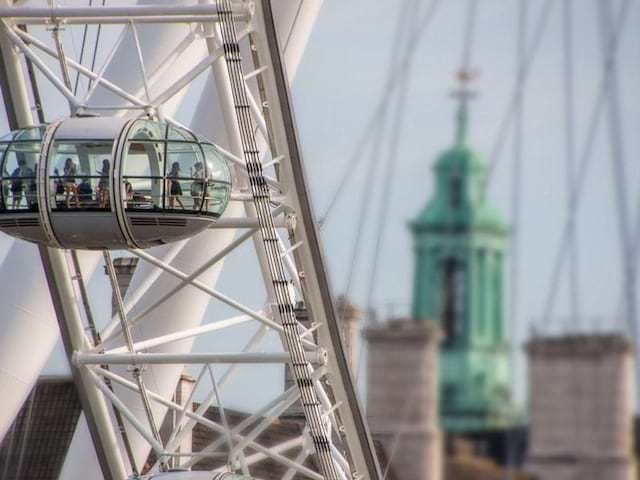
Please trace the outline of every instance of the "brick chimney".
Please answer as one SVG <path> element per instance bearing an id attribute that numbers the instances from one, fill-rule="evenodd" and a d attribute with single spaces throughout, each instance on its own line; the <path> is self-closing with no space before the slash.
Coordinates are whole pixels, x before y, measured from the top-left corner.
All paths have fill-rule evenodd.
<path id="1" fill-rule="evenodd" d="M 184 406 L 194 388 L 195 382 L 194 378 L 185 370 L 180 377 L 176 389 L 174 397 L 174 402 L 182 406 Z M 179 412 L 169 409 L 161 427 L 160 434 L 163 441 L 165 443 L 176 425 L 179 416 Z M 182 437 L 176 449 L 177 452 L 191 452 L 193 444 L 193 435 L 190 433 Z M 180 461 L 176 458 L 173 466 L 179 466 Z M 193 410 L 193 405 L 191 405 L 190 410 Z"/>
<path id="2" fill-rule="evenodd" d="M 535 339 L 528 343 L 530 412 L 529 449 L 527 456 L 527 470 L 541 480 L 633 480 L 637 479 L 633 448 L 633 351 L 631 342 L 619 334 L 591 334 Z"/>
<path id="3" fill-rule="evenodd" d="M 118 285 L 119 285 L 122 297 L 124 298 L 128 289 L 139 260 L 137 257 L 121 257 L 113 259 L 113 263 L 116 274 Z M 112 311 L 114 315 L 117 311 L 117 309 L 115 295 L 112 295 Z"/>
<path id="4" fill-rule="evenodd" d="M 345 355 L 353 375 L 357 371 L 359 358 L 360 346 L 360 330 L 359 322 L 363 317 L 363 312 L 347 300 L 344 296 L 340 296 L 337 301 L 336 307 L 338 318 L 341 337 Z"/>

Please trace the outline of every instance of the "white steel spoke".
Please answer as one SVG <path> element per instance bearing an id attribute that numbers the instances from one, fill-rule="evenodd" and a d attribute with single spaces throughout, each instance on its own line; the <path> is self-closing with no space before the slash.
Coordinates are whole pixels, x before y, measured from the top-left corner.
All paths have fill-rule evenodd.
<path id="1" fill-rule="evenodd" d="M 102 86 L 126 101 L 130 102 L 131 105 L 98 106 L 83 104 L 78 104 L 78 109 L 97 110 L 103 109 L 108 110 L 126 110 L 131 109 L 136 110 L 149 108 L 149 104 L 121 88 L 112 82 L 100 76 L 94 72 L 73 60 L 72 58 L 65 56 L 67 65 L 75 70 L 91 79 L 94 83 L 93 87 L 97 87 L 96 83 Z M 40 50 L 54 58 L 59 59 L 58 53 L 39 40 L 20 29 L 15 29 L 14 33 Z M 169 116 L 163 116 L 168 123 L 177 127 L 186 128 L 179 122 Z"/>
<path id="2" fill-rule="evenodd" d="M 244 352 L 248 352 L 251 351 L 259 345 L 268 331 L 268 329 L 266 326 L 262 325 L 250 338 L 243 349 Z M 230 365 L 221 377 L 220 386 L 224 386 L 231 377 L 237 368 L 237 365 Z"/>
<path id="3" fill-rule="evenodd" d="M 244 75 L 244 80 L 246 81 L 256 76 L 261 74 L 266 71 L 268 67 L 267 66 L 263 66 L 261 67 L 256 69 Z"/>
<path id="4" fill-rule="evenodd" d="M 241 325 L 253 320 L 252 318 L 246 315 L 242 315 L 214 322 L 213 323 L 190 329 L 184 330 L 134 343 L 133 346 L 134 352 L 137 352 L 153 348 L 189 338 Z M 115 354 L 124 352 L 128 349 L 124 346 L 104 351 L 105 354 Z M 99 351 L 104 347 L 100 344 L 92 349 L 92 352 Z"/>
<path id="5" fill-rule="evenodd" d="M 263 164 L 263 168 L 266 169 L 277 164 L 280 164 L 281 162 L 284 158 L 284 156 L 279 156 Z"/>
<path id="6" fill-rule="evenodd" d="M 210 364 L 207 364 L 207 370 L 208 370 L 220 415 L 221 420 L 226 434 L 225 436 L 228 448 L 228 463 L 231 464 L 235 463 L 235 457 L 238 456 L 244 474 L 248 475 L 249 473 L 247 465 L 244 459 L 243 451 L 236 455 L 234 453 L 233 440 L 231 434 L 225 411 L 217 383 Z"/>
<path id="7" fill-rule="evenodd" d="M 265 325 L 261 325 L 259 329 L 255 332 L 243 349 L 243 352 L 250 352 L 257 346 L 264 337 L 268 330 L 268 329 Z M 203 414 L 215 402 L 215 396 L 212 391 L 201 403 L 198 408 L 196 413 Z M 238 364 L 233 364 L 228 367 L 221 377 L 219 383 L 221 389 L 231 377 L 238 367 Z M 189 419 L 182 430 L 180 436 L 191 432 L 196 423 L 190 420 Z"/>
<path id="8" fill-rule="evenodd" d="M 268 135 L 266 123 L 261 109 L 245 81 L 245 89 L 250 108 L 258 128 L 264 139 L 268 139 Z"/>
<path id="9" fill-rule="evenodd" d="M 139 22 L 175 23 L 180 22 L 189 23 L 196 22 L 213 21 L 219 19 L 217 2 L 213 1 L 209 3 L 194 5 L 142 5 L 120 6 L 100 6 L 78 7 L 74 6 L 28 7 L 16 6 L 0 7 L 0 17 L 11 17 L 19 24 L 35 24 L 50 25 L 51 23 L 62 22 L 69 24 L 89 24 L 96 23 L 101 24 L 118 23 L 125 24 L 132 20 Z M 233 2 L 234 17 L 239 20 L 248 20 L 252 15 L 245 3 Z"/>
<path id="10" fill-rule="evenodd" d="M 256 311 L 204 284 L 199 281 L 194 279 L 189 283 L 193 286 L 208 294 L 212 297 L 261 322 L 275 330 L 282 331 L 282 326 Z M 129 250 L 132 254 L 161 268 L 172 275 L 183 280 L 187 279 L 189 276 L 174 267 L 165 264 L 151 255 L 139 250 Z M 135 320 L 139 320 L 137 316 Z"/>
<path id="11" fill-rule="evenodd" d="M 19 35 L 2 20 L 6 28 L 5 30 L 13 42 L 22 52 L 41 72 L 66 98 L 72 107 L 76 108 L 80 106 L 80 102 L 69 88 L 65 85 L 64 81 L 58 78 L 56 74 L 51 71 L 47 66 L 24 42 Z"/>
<path id="12" fill-rule="evenodd" d="M 343 480 L 347 480 L 345 472 L 349 472 L 350 468 L 348 462 L 335 446 L 334 444 L 331 444 L 331 452 L 333 457 L 337 462 L 341 469 L 340 474 L 341 472 Z"/>
<path id="13" fill-rule="evenodd" d="M 247 465 L 252 465 L 264 460 L 272 455 L 278 455 L 278 461 L 287 467 L 295 469 L 299 473 L 305 475 L 311 479 L 320 480 L 324 480 L 323 476 L 295 462 L 295 461 L 281 455 L 280 454 L 296 448 L 304 444 L 305 440 L 304 436 L 300 436 L 300 437 L 289 440 L 273 447 L 268 448 L 269 453 L 262 449 L 259 450 L 259 452 L 247 457 L 246 460 Z M 225 471 L 221 469 L 215 470 L 219 472 Z"/>
<path id="14" fill-rule="evenodd" d="M 128 296 L 125 303 L 125 311 L 128 315 L 136 304 L 148 291 L 161 274 L 164 271 L 158 267 L 154 267 L 135 290 L 128 292 Z M 103 343 L 107 342 L 111 340 L 120 333 L 120 325 L 117 315 L 113 315 L 110 323 L 102 330 L 101 334 Z M 187 243 L 187 239 L 174 244 L 165 254 L 162 260 L 166 263 L 172 262 L 181 251 Z M 133 326 L 136 322 L 131 322 Z"/>
<path id="15" fill-rule="evenodd" d="M 255 442 L 250 442 L 248 447 L 263 454 L 261 459 L 268 458 L 291 467 L 292 461 L 280 454 L 280 449 L 272 447 L 265 447 Z M 217 423 L 201 415 L 186 411 L 185 415 L 213 431 L 222 434 L 226 433 L 224 427 Z M 121 377 L 101 368 L 95 370 L 102 375 L 127 388 L 133 391 L 139 391 L 137 385 Z M 182 411 L 182 407 L 174 402 L 163 397 L 150 390 L 148 392 L 150 398 L 158 403 L 175 411 Z M 318 479 L 323 480 L 323 477 L 304 467 L 296 465 L 299 471 Z M 114 406 L 121 405 L 126 411 L 126 406 L 109 390 L 111 396 L 107 395 L 111 400 L 112 396 L 115 400 Z M 108 388 L 97 378 L 97 384 L 101 391 L 105 392 Z M 232 433 L 232 437 L 240 442 L 244 437 L 237 433 Z M 247 464 L 256 463 L 260 460 L 247 458 Z M 148 441 L 153 439 L 147 431 L 145 438 Z M 296 441 L 300 442 L 302 437 Z M 161 449 L 159 456 L 163 453 Z"/>
<path id="16" fill-rule="evenodd" d="M 194 67 L 180 78 L 178 80 L 150 102 L 152 106 L 156 107 L 161 106 L 187 86 L 223 55 L 222 51 L 218 49 L 210 54 Z"/>
<path id="17" fill-rule="evenodd" d="M 234 240 L 218 252 L 201 266 L 197 268 L 194 272 L 190 274 L 175 287 L 157 301 L 150 305 L 137 315 L 138 318 L 142 318 L 171 298 L 189 284 L 232 252 L 247 240 L 255 233 L 255 229 L 250 229 L 249 231 L 243 232 Z M 165 260 L 164 259 L 165 264 L 170 263 Z"/>
<path id="18" fill-rule="evenodd" d="M 91 79 L 93 81 L 100 84 L 105 88 L 136 106 L 146 107 L 146 103 L 106 79 L 101 77 L 89 69 L 76 62 L 71 58 L 67 56 L 67 63 L 71 69 L 72 68 Z M 14 32 L 21 37 L 25 38 L 28 42 L 49 55 L 55 58 L 58 58 L 58 53 L 36 38 L 19 29 Z M 128 107 L 121 106 L 122 110 Z"/>
<path id="19" fill-rule="evenodd" d="M 149 88 L 145 66 L 137 30 L 133 20 L 130 20 L 129 24 L 134 40 L 136 48 L 137 58 L 144 89 L 146 99 L 149 104 L 151 99 L 149 92 Z"/>
<path id="20" fill-rule="evenodd" d="M 297 396 L 291 396 L 287 401 L 283 402 L 259 423 L 256 427 L 246 434 L 243 440 L 236 445 L 232 451 L 232 456 L 241 452 L 253 441 L 268 428 L 270 427 L 272 423 L 290 407 L 294 404 L 297 399 Z"/>
<path id="21" fill-rule="evenodd" d="M 170 452 L 175 453 L 176 445 L 175 439 L 177 434 L 179 433 L 179 426 L 182 422 L 186 414 L 186 412 L 191 410 L 194 396 L 205 375 L 208 365 L 203 365 L 200 370 L 200 372 L 187 398 L 184 402 L 183 407 L 175 421 L 175 426 L 169 437 L 165 443 L 165 452 Z M 151 470 L 153 471 L 157 469 L 162 458 L 158 458 Z M 194 455 L 187 455 L 191 457 Z M 211 455 L 215 455 L 213 452 Z"/>
<path id="22" fill-rule="evenodd" d="M 303 443 L 303 445 L 300 452 L 294 460 L 295 464 L 303 465 L 307 458 L 309 454 Z M 290 468 L 285 474 L 281 480 L 292 480 L 297 472 L 294 468 Z"/>
<path id="23" fill-rule="evenodd" d="M 150 102 L 152 106 L 157 107 L 165 103 L 196 79 L 198 76 L 211 67 L 211 65 L 222 57 L 224 53 L 221 49 L 216 49 L 208 54 L 207 56 L 170 86 Z M 249 35 L 250 31 L 246 28 L 242 33 L 243 36 Z"/>
<path id="24" fill-rule="evenodd" d="M 214 229 L 256 229 L 260 227 L 259 222 L 256 217 L 222 217 L 217 222 L 212 224 L 209 228 Z M 287 224 L 286 219 L 281 217 L 282 218 L 274 218 L 274 223 L 277 228 L 287 228 Z"/>
<path id="25" fill-rule="evenodd" d="M 247 169 L 245 161 L 232 153 L 223 148 L 218 145 L 215 146 L 221 154 L 228 160 L 236 166 L 241 173 L 246 176 L 247 174 Z M 268 176 L 264 177 L 269 186 L 279 191 L 280 191 L 280 185 L 278 181 Z"/>
<path id="26" fill-rule="evenodd" d="M 86 93 L 82 103 L 85 105 L 87 104 L 101 82 L 104 74 L 106 70 L 110 64 L 112 59 L 122 42 L 128 29 L 128 27 L 123 28 L 121 32 L 104 61 L 102 66 L 96 78 L 92 83 L 91 87 Z M 74 67 L 68 59 L 67 61 L 68 65 Z"/>
<path id="27" fill-rule="evenodd" d="M 107 354 L 97 353 L 79 353 L 74 354 L 74 361 L 77 366 L 90 365 L 146 365 L 163 364 L 170 365 L 211 363 L 212 364 L 272 364 L 287 363 L 290 359 L 288 352 L 248 353 L 130 353 Z M 316 364 L 323 364 L 325 359 L 321 351 L 315 352 L 305 352 L 305 361 Z"/>
<path id="28" fill-rule="evenodd" d="M 295 399 L 299 398 L 296 387 L 293 386 L 271 401 L 261 408 L 255 413 L 245 419 L 231 430 L 233 434 L 242 432 L 243 431 L 255 422 L 265 416 L 270 414 L 277 405 L 287 401 L 291 398 Z M 202 452 L 214 452 L 224 444 L 224 439 L 218 438 L 217 440 L 213 441 L 202 450 Z M 194 459 L 184 464 L 187 468 L 191 467 L 197 463 L 200 459 Z"/>
<path id="29" fill-rule="evenodd" d="M 152 85 L 161 80 L 163 76 L 167 74 L 168 70 L 172 68 L 175 61 L 182 55 L 186 54 L 186 50 L 194 44 L 198 39 L 198 38 L 194 30 L 198 27 L 193 26 L 188 33 L 175 47 L 167 56 L 164 61 L 160 63 L 153 72 L 150 72 L 149 77 L 149 84 Z"/>
<path id="30" fill-rule="evenodd" d="M 180 425 L 185 416 L 187 411 L 191 411 L 193 397 L 202 381 L 205 377 L 205 375 L 208 369 L 208 365 L 203 365 L 199 374 L 183 407 L 176 421 L 176 425 Z M 175 438 L 176 433 L 178 430 L 174 428 L 174 432 L 172 432 L 171 436 L 167 442 L 167 445 L 170 446 L 174 445 L 173 439 Z"/>
<path id="31" fill-rule="evenodd" d="M 90 375 L 97 387 L 112 404 L 131 424 L 142 437 L 148 442 L 159 457 L 163 454 L 164 450 L 162 446 L 142 424 L 137 418 L 108 386 L 104 384 L 98 376 L 93 372 L 89 370 Z M 136 384 L 136 392 L 140 393 L 140 390 Z"/>
<path id="32" fill-rule="evenodd" d="M 280 254 L 282 259 L 289 274 L 301 298 L 303 297 L 303 293 L 302 286 L 300 280 L 300 276 L 298 271 L 293 260 L 290 255 L 294 250 L 302 245 L 302 242 L 298 242 L 292 246 L 287 249 L 282 240 L 278 235 L 278 241 L 280 250 L 281 250 Z"/>

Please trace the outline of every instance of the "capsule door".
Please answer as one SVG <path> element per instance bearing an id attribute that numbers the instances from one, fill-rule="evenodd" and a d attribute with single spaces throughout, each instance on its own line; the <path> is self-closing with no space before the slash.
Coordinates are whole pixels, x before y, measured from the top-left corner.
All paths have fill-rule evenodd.
<path id="1" fill-rule="evenodd" d="M 68 248 L 95 249 L 124 247 L 126 243 L 113 210 L 112 182 L 113 156 L 113 140 L 100 140 L 90 139 L 76 140 L 56 139 L 51 149 L 48 159 L 48 191 L 51 223 L 56 236 L 61 245 Z"/>

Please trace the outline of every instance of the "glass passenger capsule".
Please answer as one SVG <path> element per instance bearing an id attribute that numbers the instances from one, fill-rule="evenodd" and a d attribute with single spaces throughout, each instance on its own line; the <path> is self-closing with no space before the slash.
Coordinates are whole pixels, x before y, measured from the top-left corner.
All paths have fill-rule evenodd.
<path id="1" fill-rule="evenodd" d="M 167 243 L 190 237 L 207 228 L 221 216 L 229 201 L 231 189 L 231 173 L 228 165 L 214 145 L 184 129 L 145 119 L 126 119 L 110 117 L 75 117 L 45 125 L 13 131 L 0 139 L 1 166 L 0 171 L 0 230 L 15 237 L 60 248 L 101 249 L 143 248 Z"/>

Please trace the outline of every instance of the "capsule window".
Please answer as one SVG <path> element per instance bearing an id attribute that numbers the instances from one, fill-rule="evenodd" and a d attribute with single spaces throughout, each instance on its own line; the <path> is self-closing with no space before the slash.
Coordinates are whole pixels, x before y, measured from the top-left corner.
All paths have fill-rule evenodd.
<path id="1" fill-rule="evenodd" d="M 137 210 L 162 209 L 163 205 L 164 163 L 163 159 L 164 142 L 142 141 L 130 141 L 125 160 L 123 179 L 124 187 L 123 191 L 126 203 L 125 208 Z"/>
<path id="2" fill-rule="evenodd" d="M 175 126 L 168 126 L 168 133 L 167 138 L 171 141 L 180 141 L 193 142 L 198 140 L 192 133 L 186 130 L 174 127 Z"/>
<path id="3" fill-rule="evenodd" d="M 57 142 L 49 162 L 49 173 L 51 205 L 53 211 L 76 209 L 106 211 L 110 210 L 110 183 L 112 164 L 112 142 Z"/>
<path id="4" fill-rule="evenodd" d="M 165 128 L 164 124 L 160 124 L 148 120 L 137 120 L 129 133 L 129 139 L 138 140 L 145 140 L 164 139 L 166 126 Z"/>
<path id="5" fill-rule="evenodd" d="M 202 202 L 206 189 L 206 173 L 203 153 L 199 145 L 185 142 L 176 142 L 168 141 L 167 146 L 167 179 L 168 187 L 166 191 L 167 198 L 166 202 L 167 208 L 199 212 L 202 206 Z"/>
<path id="6" fill-rule="evenodd" d="M 40 142 L 15 142 L 3 148 L 4 152 L 2 163 L 2 182 L 3 206 L 9 211 L 37 210 L 37 191 L 36 172 L 40 149 Z"/>
<path id="7" fill-rule="evenodd" d="M 14 135 L 13 141 L 17 141 L 42 140 L 47 126 L 39 126 L 27 128 L 18 131 L 12 132 Z"/>
<path id="8" fill-rule="evenodd" d="M 207 178 L 207 192 L 203 207 L 207 212 L 216 215 L 221 215 L 227 206 L 230 195 L 231 184 L 230 171 L 224 159 L 215 147 L 211 145 L 205 144 L 202 145 L 206 160 Z"/>

